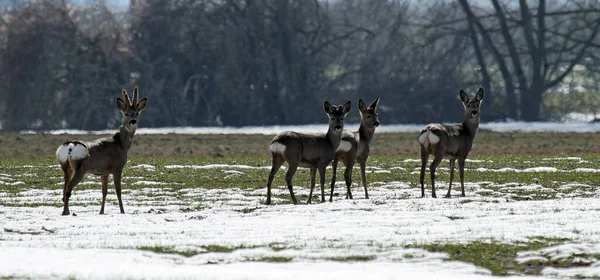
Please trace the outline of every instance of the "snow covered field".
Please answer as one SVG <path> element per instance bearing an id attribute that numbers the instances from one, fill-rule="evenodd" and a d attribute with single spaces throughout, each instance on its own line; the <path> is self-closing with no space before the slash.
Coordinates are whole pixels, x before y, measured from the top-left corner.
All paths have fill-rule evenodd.
<path id="1" fill-rule="evenodd" d="M 182 134 L 276 134 L 285 130 L 290 130 L 307 133 L 323 132 L 327 130 L 327 125 L 319 124 L 312 125 L 268 126 L 223 127 L 193 127 L 141 128 L 137 130 L 137 134 L 167 134 L 169 133 Z M 600 123 L 578 122 L 491 122 L 481 124 L 480 128 L 491 131 L 500 132 L 573 132 L 579 133 L 588 132 L 600 132 Z M 384 124 L 377 128 L 377 133 L 396 132 L 418 132 L 426 124 Z M 70 129 L 63 129 L 43 132 L 51 134 L 109 134 L 114 133 L 114 129 L 94 131 L 89 131 Z M 345 128 L 354 129 L 358 128 L 358 124 L 346 124 Z M 28 134 L 39 133 L 38 131 L 22 131 L 21 133 Z"/>
<path id="2" fill-rule="evenodd" d="M 361 187 L 354 185 L 355 200 L 344 200 L 342 192 L 332 202 L 305 205 L 308 182 L 298 181 L 295 190 L 297 196 L 304 197 L 301 205 L 286 204 L 289 194 L 280 173 L 275 182 L 273 207 L 264 205 L 265 187 L 246 187 L 210 188 L 211 182 L 198 182 L 198 187 L 189 188 L 170 181 L 153 180 L 153 173 L 183 170 L 191 172 L 213 172 L 224 179 L 254 171 L 266 174 L 265 166 L 234 165 L 138 164 L 127 168 L 139 171 L 135 176 L 125 176 L 124 192 L 125 215 L 118 214 L 114 192 L 109 190 L 106 215 L 99 216 L 100 184 L 97 178 L 91 177 L 73 195 L 71 209 L 77 216 L 61 216 L 59 174 L 55 179 L 56 189 L 41 189 L 27 186 L 25 182 L 36 174 L 27 172 L 20 174 L 0 172 L 0 265 L 0 277 L 35 278 L 124 279 L 493 279 L 489 270 L 469 263 L 447 260 L 449 254 L 426 251 L 420 245 L 441 243 L 464 244 L 476 241 L 486 242 L 515 243 L 554 238 L 568 240 L 559 245 L 519 253 L 517 262 L 549 264 L 539 277 L 509 277 L 505 279 L 573 278 L 577 277 L 600 278 L 600 221 L 599 190 L 587 182 L 586 176 L 597 176 L 596 169 L 582 170 L 539 167 L 494 169 L 495 174 L 506 172 L 549 174 L 557 172 L 581 174 L 581 182 L 565 183 L 554 189 L 534 184 L 466 181 L 467 198 L 430 199 L 430 188 L 426 189 L 427 198 L 420 198 L 420 189 L 403 181 L 371 182 L 370 200 L 365 199 Z M 529 190 L 552 192 L 553 199 L 525 200 L 513 198 Z M 389 169 L 370 167 L 370 174 L 392 172 L 396 167 Z M 438 193 L 445 192 L 447 176 L 439 180 Z M 2 185 L 25 187 L 17 192 L 4 191 Z M 579 157 L 546 159 L 548 160 L 582 162 Z M 563 268 L 550 266 L 563 261 L 578 264 Z M 344 184 L 338 181 L 337 191 L 341 192 Z M 409 165 L 416 158 L 402 162 Z"/>

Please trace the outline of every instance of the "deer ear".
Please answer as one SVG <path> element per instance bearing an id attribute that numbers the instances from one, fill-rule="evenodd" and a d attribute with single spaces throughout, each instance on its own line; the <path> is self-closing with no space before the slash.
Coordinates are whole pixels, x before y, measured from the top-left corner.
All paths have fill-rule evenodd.
<path id="1" fill-rule="evenodd" d="M 358 103 L 359 109 L 362 113 L 363 112 L 367 110 L 367 106 L 366 105 L 362 99 L 359 99 Z"/>
<path id="2" fill-rule="evenodd" d="M 379 97 L 377 97 L 369 106 L 369 108 L 374 109 L 374 110 L 377 109 L 378 104 L 379 100 Z"/>
<path id="3" fill-rule="evenodd" d="M 146 107 L 147 103 L 147 98 L 144 98 L 136 105 L 136 109 L 139 113 L 140 112 Z"/>
<path id="4" fill-rule="evenodd" d="M 345 114 L 346 114 L 350 111 L 351 107 L 351 103 L 352 102 L 348 101 L 343 105 L 343 109 L 342 113 Z"/>
<path id="5" fill-rule="evenodd" d="M 325 101 L 324 104 L 324 108 L 325 112 L 329 114 L 333 113 L 334 107 L 332 107 L 332 106 L 329 102 Z"/>
<path id="6" fill-rule="evenodd" d="M 460 92 L 460 98 L 463 103 L 467 103 L 469 99 L 467 93 L 465 92 L 461 89 Z"/>
<path id="7" fill-rule="evenodd" d="M 125 111 L 127 107 L 126 103 L 121 98 L 117 98 L 116 101 L 117 106 L 121 111 Z"/>
<path id="8" fill-rule="evenodd" d="M 482 101 L 484 96 L 484 92 L 483 88 L 480 88 L 476 94 L 475 100 L 476 99 L 478 101 Z"/>

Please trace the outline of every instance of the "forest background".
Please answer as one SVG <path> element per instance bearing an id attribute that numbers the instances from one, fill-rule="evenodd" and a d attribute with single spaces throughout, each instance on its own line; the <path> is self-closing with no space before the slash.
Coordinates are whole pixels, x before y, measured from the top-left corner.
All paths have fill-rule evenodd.
<path id="1" fill-rule="evenodd" d="M 66 128 L 93 130 L 117 127 L 121 119 L 114 101 L 122 89 L 130 90 L 139 84 L 141 96 L 148 97 L 150 102 L 142 117 L 142 127 L 282 125 L 324 123 L 322 104 L 325 99 L 337 104 L 362 98 L 368 102 L 380 95 L 380 118 L 385 123 L 426 123 L 434 121 L 460 122 L 463 113 L 458 100 L 458 91 L 463 88 L 472 94 L 481 86 L 486 90 L 481 121 L 563 121 L 574 113 L 595 116 L 600 108 L 600 2 L 596 0 L 504 0 L 409 1 L 369 0 L 320 1 L 313 0 L 128 0 L 116 5 L 113 1 L 5 0 L 0 2 L 0 131 L 43 130 Z M 347 122 L 359 122 L 354 108 Z"/>

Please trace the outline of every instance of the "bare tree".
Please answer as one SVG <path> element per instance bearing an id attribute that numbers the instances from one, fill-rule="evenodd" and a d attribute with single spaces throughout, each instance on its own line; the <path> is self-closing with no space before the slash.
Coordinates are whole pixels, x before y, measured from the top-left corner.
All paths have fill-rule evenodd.
<path id="1" fill-rule="evenodd" d="M 581 64 L 589 48 L 595 48 L 594 44 L 600 28 L 600 13 L 598 1 L 567 1 L 550 5 L 544 0 L 539 0 L 533 8 L 524 0 L 520 0 L 518 4 L 509 2 L 503 4 L 497 0 L 491 0 L 494 13 L 488 14 L 488 9 L 481 9 L 479 15 L 467 0 L 459 0 L 468 22 L 482 39 L 487 49 L 492 55 L 502 74 L 508 103 L 506 108 L 519 108 L 519 112 L 510 112 L 509 116 L 529 121 L 541 120 L 542 114 L 542 104 L 544 93 L 548 90 L 559 85 L 572 71 L 576 66 Z M 483 60 L 479 60 L 481 68 L 488 67 Z M 518 107 L 510 103 L 518 101 Z M 474 37 L 473 43 L 477 44 Z"/>

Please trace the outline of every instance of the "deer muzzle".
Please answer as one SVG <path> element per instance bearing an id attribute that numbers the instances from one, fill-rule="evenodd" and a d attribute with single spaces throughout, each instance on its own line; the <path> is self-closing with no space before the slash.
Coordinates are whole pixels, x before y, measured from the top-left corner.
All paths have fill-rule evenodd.
<path id="1" fill-rule="evenodd" d="M 378 127 L 380 124 L 380 122 L 378 121 L 376 121 L 372 124 L 376 127 Z"/>
<path id="2" fill-rule="evenodd" d="M 136 125 L 137 125 L 137 120 L 131 120 L 130 119 L 129 124 L 133 126 Z"/>
<path id="3" fill-rule="evenodd" d="M 474 117 L 476 117 L 478 115 L 478 111 L 476 110 L 472 110 L 471 112 L 471 116 Z"/>
<path id="4" fill-rule="evenodd" d="M 337 132 L 337 130 L 341 130 L 342 128 L 342 126 L 341 125 L 337 125 L 335 126 L 334 127 L 334 128 Z"/>

